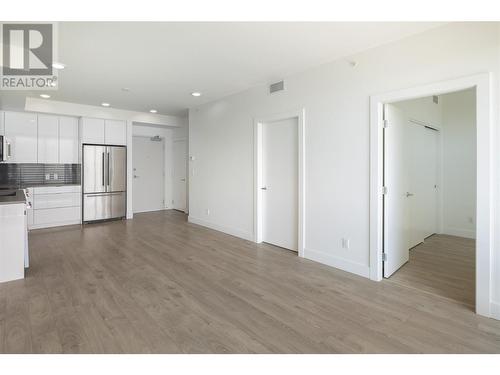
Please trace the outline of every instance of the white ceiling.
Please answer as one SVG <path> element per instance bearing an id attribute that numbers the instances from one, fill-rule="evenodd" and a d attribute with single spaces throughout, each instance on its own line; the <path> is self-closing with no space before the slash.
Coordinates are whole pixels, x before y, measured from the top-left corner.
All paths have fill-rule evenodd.
<path id="1" fill-rule="evenodd" d="M 51 92 L 52 99 L 99 106 L 103 101 L 111 103 L 112 107 L 145 112 L 152 108 L 157 109 L 160 114 L 184 115 L 187 108 L 260 84 L 273 82 L 315 66 L 436 27 L 441 23 L 203 23 L 156 23 L 134 22 L 105 23 L 93 22 L 64 22 L 59 24 L 59 60 L 68 66 L 59 75 L 60 85 L 59 90 Z M 2 92 L 2 100 L 7 103 L 23 99 L 27 92 Z M 195 90 L 203 93 L 203 97 L 195 98 L 189 94 Z M 27 93 L 33 97 L 41 92 Z M 130 88 L 129 92 L 121 91 L 125 87 Z"/>

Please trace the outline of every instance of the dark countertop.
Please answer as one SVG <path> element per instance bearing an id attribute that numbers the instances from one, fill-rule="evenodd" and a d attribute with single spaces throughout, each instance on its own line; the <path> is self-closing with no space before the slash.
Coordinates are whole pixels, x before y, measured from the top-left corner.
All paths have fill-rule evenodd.
<path id="1" fill-rule="evenodd" d="M 0 205 L 11 204 L 15 204 L 26 203 L 26 197 L 24 191 L 25 190 L 18 189 L 16 190 L 0 190 Z"/>

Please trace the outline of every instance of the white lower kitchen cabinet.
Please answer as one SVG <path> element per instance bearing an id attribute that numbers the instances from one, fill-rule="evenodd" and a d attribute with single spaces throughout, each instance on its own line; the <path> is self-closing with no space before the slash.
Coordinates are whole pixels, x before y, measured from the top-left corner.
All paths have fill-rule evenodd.
<path id="1" fill-rule="evenodd" d="M 61 208 L 41 209 L 34 209 L 34 223 L 32 229 L 46 228 L 51 227 L 62 226 L 66 225 L 79 224 L 81 223 L 81 211 L 80 207 L 59 207 Z"/>
<path id="2" fill-rule="evenodd" d="M 36 229 L 60 226 L 79 224 L 81 223 L 81 186 L 55 186 L 53 187 L 35 187 L 33 190 L 33 220 L 29 229 Z"/>
<path id="3" fill-rule="evenodd" d="M 0 205 L 0 282 L 10 281 L 24 278 L 26 243 L 27 239 L 26 232 L 25 202 L 21 203 Z"/>

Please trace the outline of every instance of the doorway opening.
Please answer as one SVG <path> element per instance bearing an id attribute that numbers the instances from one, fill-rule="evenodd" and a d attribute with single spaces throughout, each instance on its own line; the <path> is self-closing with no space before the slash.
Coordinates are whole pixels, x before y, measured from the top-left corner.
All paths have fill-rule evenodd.
<path id="1" fill-rule="evenodd" d="M 304 110 L 277 115 L 259 119 L 255 121 L 255 169 L 254 190 L 255 194 L 254 207 L 254 225 L 255 243 L 264 242 L 297 252 L 300 257 L 304 256 L 304 134 Z"/>
<path id="2" fill-rule="evenodd" d="M 409 286 L 421 289 L 432 288 L 431 292 L 461 301 L 465 305 L 472 303 L 477 314 L 491 317 L 491 269 L 493 209 L 492 134 L 490 92 L 490 74 L 481 74 L 473 76 L 392 92 L 371 97 L 370 106 L 371 110 L 370 205 L 370 279 L 379 281 L 386 277 L 397 278 L 397 273 L 406 271 L 416 264 L 415 257 L 419 256 L 421 262 L 420 270 L 413 270 L 413 282 L 421 282 Z M 451 106 L 446 122 L 440 127 L 429 120 L 430 110 L 421 112 L 420 119 L 407 114 L 418 100 L 441 100 Z M 432 275 L 432 266 L 442 258 L 442 266 Z M 456 285 L 468 282 L 468 293 Z M 438 156 L 437 164 L 431 162 L 436 152 Z M 424 273 L 428 278 L 426 286 L 422 281 Z M 437 181 L 435 189 L 431 185 L 433 178 Z M 457 281 L 456 274 L 461 274 L 463 280 Z M 437 283 L 447 284 L 447 289 Z M 412 277 L 406 275 L 406 283 Z M 455 262 L 459 257 L 461 265 Z"/>
<path id="3" fill-rule="evenodd" d="M 475 275 L 476 133 L 476 97 L 475 88 L 456 92 L 384 104 L 384 186 L 388 187 L 384 194 L 384 251 L 383 270 L 384 278 L 396 283 L 454 300 L 473 309 L 475 300 Z"/>

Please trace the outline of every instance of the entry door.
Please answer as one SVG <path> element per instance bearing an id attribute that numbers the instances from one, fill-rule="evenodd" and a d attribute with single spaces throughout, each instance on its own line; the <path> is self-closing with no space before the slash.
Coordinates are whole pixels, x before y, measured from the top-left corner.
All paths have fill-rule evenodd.
<path id="1" fill-rule="evenodd" d="M 262 144 L 263 148 L 262 161 L 262 176 L 263 188 L 262 200 L 263 206 L 262 229 L 263 241 L 275 245 L 298 252 L 298 118 L 292 118 L 283 120 L 265 123 L 262 126 Z"/>
<path id="2" fill-rule="evenodd" d="M 153 141 L 147 137 L 133 137 L 133 210 L 137 213 L 164 209 L 164 158 L 163 141 Z"/>
<path id="3" fill-rule="evenodd" d="M 187 189 L 186 180 L 187 158 L 187 145 L 185 140 L 177 140 L 173 142 L 173 154 L 174 160 L 173 167 L 173 208 L 182 211 L 186 211 L 186 187 Z"/>
<path id="4" fill-rule="evenodd" d="M 386 258 L 384 262 L 384 277 L 389 277 L 409 260 L 410 235 L 409 220 L 409 202 L 411 195 L 409 183 L 408 153 L 407 130 L 407 119 L 402 111 L 389 103 L 385 108 L 385 118 L 388 122 L 388 127 L 384 129 L 384 185 L 387 189 L 384 199 L 384 251 Z"/>

